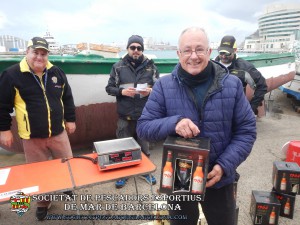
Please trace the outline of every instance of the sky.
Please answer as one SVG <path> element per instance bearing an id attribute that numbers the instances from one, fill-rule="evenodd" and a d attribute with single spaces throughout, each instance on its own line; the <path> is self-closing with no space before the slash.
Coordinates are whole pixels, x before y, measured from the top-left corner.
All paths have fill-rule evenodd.
<path id="1" fill-rule="evenodd" d="M 32 0 L 28 1 L 20 0 L 1 1 L 0 16 L 0 35 L 6 34 L 18 37 L 27 40 L 35 36 L 43 36 L 48 30 L 60 44 L 75 44 L 83 42 L 87 42 L 101 44 L 126 44 L 129 37 L 135 33 L 144 37 L 152 37 L 155 42 L 168 42 L 173 45 L 177 45 L 177 41 L 181 31 L 188 27 L 195 26 L 203 27 L 207 32 L 211 42 L 219 42 L 224 35 L 235 35 L 238 44 L 258 29 L 258 19 L 265 9 L 265 7 L 271 3 L 299 3 L 299 0 L 287 0 L 283 1 L 265 0 L 252 0 L 248 1 L 234 0 L 154 0 L 150 1 L 140 0 L 45 0 Z"/>

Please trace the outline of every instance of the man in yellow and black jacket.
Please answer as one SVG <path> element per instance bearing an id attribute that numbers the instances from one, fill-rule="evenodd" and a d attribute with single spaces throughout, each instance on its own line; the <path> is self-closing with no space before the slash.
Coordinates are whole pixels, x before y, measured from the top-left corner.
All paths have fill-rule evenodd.
<path id="1" fill-rule="evenodd" d="M 71 89 L 68 83 L 65 73 L 59 68 L 55 66 L 48 61 L 49 49 L 48 43 L 45 39 L 38 37 L 34 37 L 29 42 L 25 57 L 18 63 L 6 69 L 0 76 L 0 143 L 5 146 L 11 147 L 13 140 L 13 135 L 11 131 L 11 123 L 12 119 L 10 114 L 15 110 L 18 132 L 22 142 L 27 163 L 45 161 L 51 158 L 67 158 L 72 157 L 72 151 L 67 133 L 71 134 L 76 130 L 75 118 L 75 107 Z M 46 217 L 48 209 L 50 205 L 50 201 L 41 201 L 37 203 L 36 216 L 38 220 L 42 220 Z"/>
<path id="2" fill-rule="evenodd" d="M 27 63 L 26 58 L 24 58 L 20 63 L 12 66 L 2 73 L 0 80 L 0 130 L 2 131 L 9 130 L 11 125 L 11 118 L 9 114 L 13 112 L 13 108 L 15 108 L 19 135 L 22 139 L 39 138 L 47 138 L 61 133 L 64 129 L 64 120 L 71 122 L 75 122 L 75 108 L 70 87 L 68 84 L 66 76 L 62 70 L 48 62 L 45 73 L 41 79 L 31 71 Z"/>

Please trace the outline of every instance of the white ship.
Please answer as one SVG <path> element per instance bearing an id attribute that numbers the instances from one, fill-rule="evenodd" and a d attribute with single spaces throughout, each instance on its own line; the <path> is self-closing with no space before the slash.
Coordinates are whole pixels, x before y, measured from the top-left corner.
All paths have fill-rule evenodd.
<path id="1" fill-rule="evenodd" d="M 45 35 L 44 34 L 43 38 L 46 39 L 49 45 L 50 54 L 60 54 L 60 46 L 53 36 L 51 35 L 49 31 L 47 31 Z"/>

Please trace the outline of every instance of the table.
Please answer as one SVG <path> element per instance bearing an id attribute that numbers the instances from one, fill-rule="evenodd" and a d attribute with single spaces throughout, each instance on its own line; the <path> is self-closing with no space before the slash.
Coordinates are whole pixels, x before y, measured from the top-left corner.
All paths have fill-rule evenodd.
<path id="1" fill-rule="evenodd" d="M 62 160 L 58 159 L 40 162 L 25 164 L 2 168 L 0 170 L 10 169 L 10 171 L 5 184 L 0 185 L 0 203 L 7 202 L 11 196 L 20 191 L 24 192 L 24 194 L 41 194 L 72 190 L 92 185 L 95 185 L 116 180 L 125 177 L 134 177 L 139 175 L 150 174 L 156 170 L 156 166 L 142 152 L 142 158 L 141 163 L 137 165 L 110 170 L 100 171 L 98 165 L 89 160 L 80 158 L 72 158 L 62 162 Z M 95 159 L 97 157 L 97 153 L 84 155 Z"/>

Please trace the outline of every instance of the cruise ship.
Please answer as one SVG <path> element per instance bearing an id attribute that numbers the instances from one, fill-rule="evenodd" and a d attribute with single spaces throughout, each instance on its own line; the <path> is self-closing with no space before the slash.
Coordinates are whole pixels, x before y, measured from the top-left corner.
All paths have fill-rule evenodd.
<path id="1" fill-rule="evenodd" d="M 59 43 L 55 40 L 55 38 L 51 35 L 49 31 L 47 31 L 45 35 L 44 34 L 43 38 L 46 39 L 49 45 L 50 54 L 60 54 L 61 51 Z"/>

